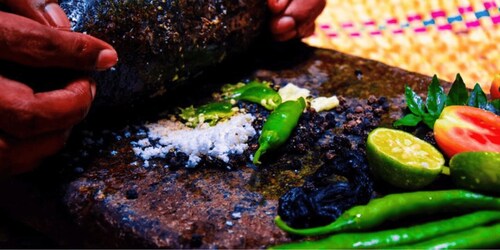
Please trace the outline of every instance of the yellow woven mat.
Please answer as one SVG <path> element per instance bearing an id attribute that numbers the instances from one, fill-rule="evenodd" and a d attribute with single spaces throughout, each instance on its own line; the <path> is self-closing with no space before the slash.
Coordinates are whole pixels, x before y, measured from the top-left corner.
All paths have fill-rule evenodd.
<path id="1" fill-rule="evenodd" d="M 500 72 L 500 0 L 430 0 L 426 1 L 418 0 L 352 0 L 348 1 L 340 0 L 327 0 L 327 7 L 317 20 L 317 26 L 315 34 L 304 41 L 310 45 L 338 50 L 347 53 L 384 62 L 384 63 L 428 75 L 436 74 L 441 78 L 452 82 L 458 72 L 462 75 L 468 87 L 473 87 L 475 83 L 479 83 L 487 93 L 494 75 Z"/>

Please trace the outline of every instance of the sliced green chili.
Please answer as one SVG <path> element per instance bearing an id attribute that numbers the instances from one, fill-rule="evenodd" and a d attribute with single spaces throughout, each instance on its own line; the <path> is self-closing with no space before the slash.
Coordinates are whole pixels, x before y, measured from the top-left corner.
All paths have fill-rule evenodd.
<path id="1" fill-rule="evenodd" d="M 441 190 L 439 191 L 424 191 L 394 194 L 387 195 L 383 197 L 372 199 L 368 204 L 353 207 L 346 211 L 336 220 L 329 225 L 313 228 L 301 229 L 297 229 L 290 227 L 278 216 L 275 220 L 278 227 L 287 232 L 300 235 L 321 235 L 335 232 L 358 231 L 373 228 L 388 220 L 395 220 L 410 215 L 422 213 L 434 213 L 440 211 L 452 209 L 492 209 L 496 210 L 500 209 L 500 198 L 488 196 L 464 190 Z"/>
<path id="2" fill-rule="evenodd" d="M 188 126 L 194 127 L 203 122 L 208 122 L 211 126 L 215 125 L 218 121 L 222 119 L 231 117 L 235 112 L 235 110 L 230 102 L 215 102 L 213 103 L 206 104 L 196 108 L 192 106 L 181 110 L 180 117 L 185 121 Z"/>
<path id="3" fill-rule="evenodd" d="M 300 117 L 306 106 L 304 98 L 300 98 L 295 101 L 287 101 L 279 105 L 268 117 L 263 127 L 259 140 L 259 147 L 253 158 L 253 164 L 260 164 L 260 156 L 269 150 L 275 149 L 285 143 L 288 139 L 291 133 L 296 126 Z"/>
<path id="4" fill-rule="evenodd" d="M 323 239 L 315 241 L 306 241 L 281 245 L 272 247 L 272 249 L 334 249 L 357 248 L 384 248 L 397 246 L 407 244 L 411 244 L 428 240 L 452 233 L 473 228 L 493 222 L 500 221 L 500 211 L 479 211 L 476 212 L 448 219 L 430 222 L 423 224 L 409 227 L 373 232 L 351 233 L 345 233 L 333 235 Z"/>
<path id="5" fill-rule="evenodd" d="M 241 95 L 246 91 L 249 89 L 256 87 L 260 88 L 264 86 L 270 88 L 270 83 L 266 82 L 264 82 L 254 81 L 256 80 L 245 83 L 247 84 L 240 82 L 236 84 L 227 84 L 223 86 L 222 87 L 222 91 L 224 96 L 228 98 L 230 98 L 233 96 L 237 96 Z"/>
<path id="6" fill-rule="evenodd" d="M 256 103 L 261 105 L 267 109 L 272 110 L 276 108 L 282 101 L 281 96 L 272 88 L 268 84 L 255 81 L 253 81 L 244 85 L 240 84 L 232 85 L 225 85 L 222 90 L 224 95 L 228 98 L 238 100 L 248 101 Z"/>
<path id="7" fill-rule="evenodd" d="M 426 241 L 417 243 L 412 245 L 407 245 L 398 247 L 398 248 L 411 249 L 462 249 L 472 248 L 476 249 L 481 248 L 496 248 L 500 246 L 500 223 L 490 226 L 483 226 L 446 235 Z"/>

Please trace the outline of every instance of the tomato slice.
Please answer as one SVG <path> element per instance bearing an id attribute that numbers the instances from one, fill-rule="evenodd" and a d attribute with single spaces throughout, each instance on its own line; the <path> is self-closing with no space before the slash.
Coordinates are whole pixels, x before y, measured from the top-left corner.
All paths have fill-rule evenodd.
<path id="1" fill-rule="evenodd" d="M 491 85 L 490 90 L 491 98 L 494 99 L 500 99 L 500 74 L 496 74 L 498 75 L 495 75 L 494 79 Z"/>
<path id="2" fill-rule="evenodd" d="M 500 152 L 500 116 L 488 111 L 473 107 L 463 106 L 449 106 L 444 108 L 439 118 L 434 125 L 434 134 L 437 144 L 446 155 L 451 158 L 454 155 L 461 152 L 478 151 Z"/>

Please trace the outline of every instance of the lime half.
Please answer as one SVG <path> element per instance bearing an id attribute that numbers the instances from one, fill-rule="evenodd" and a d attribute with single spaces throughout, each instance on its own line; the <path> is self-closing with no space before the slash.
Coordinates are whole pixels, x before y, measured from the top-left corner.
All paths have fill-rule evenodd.
<path id="1" fill-rule="evenodd" d="M 434 181 L 441 172 L 445 161 L 443 155 L 435 148 L 430 144 L 420 139 L 409 133 L 399 130 L 384 128 L 376 128 L 368 135 L 367 144 L 367 155 L 370 167 L 374 175 L 397 187 L 408 189 L 417 189 L 425 186 Z"/>

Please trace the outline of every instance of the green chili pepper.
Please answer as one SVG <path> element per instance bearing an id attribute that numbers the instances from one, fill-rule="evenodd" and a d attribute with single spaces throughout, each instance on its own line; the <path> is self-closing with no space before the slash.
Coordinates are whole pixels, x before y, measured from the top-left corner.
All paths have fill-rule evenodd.
<path id="1" fill-rule="evenodd" d="M 225 85 L 222 89 L 226 97 L 231 99 L 248 101 L 260 104 L 268 110 L 272 110 L 276 108 L 282 101 L 281 96 L 273 89 L 268 84 L 255 81 L 252 81 L 247 84 L 243 85 L 239 84 L 233 85 Z"/>
<path id="2" fill-rule="evenodd" d="M 327 238 L 315 241 L 306 241 L 295 243 L 286 244 L 278 246 L 272 247 L 272 249 L 305 249 L 360 248 L 384 248 L 397 246 L 405 244 L 411 244 L 439 237 L 445 235 L 476 227 L 500 220 L 500 211 L 480 211 L 444 220 L 429 222 L 424 224 L 408 227 L 374 232 L 352 233 L 345 233 L 333 235 Z"/>
<path id="3" fill-rule="evenodd" d="M 446 235 L 442 237 L 435 238 L 427 241 L 417 243 L 413 245 L 406 245 L 397 248 L 412 249 L 461 249 L 472 248 L 476 249 L 481 248 L 496 248 L 500 246 L 500 223 L 490 226 L 479 227 L 450 234 Z"/>
<path id="4" fill-rule="evenodd" d="M 185 123 L 189 126 L 194 127 L 201 123 L 205 122 L 209 122 L 209 125 L 214 126 L 219 120 L 230 117 L 236 112 L 231 103 L 227 102 L 215 102 L 213 103 L 206 104 L 196 108 L 192 106 L 181 110 L 180 116 L 183 120 L 188 121 Z"/>
<path id="5" fill-rule="evenodd" d="M 254 87 L 260 87 L 263 85 L 269 87 L 270 87 L 270 83 L 266 82 L 260 82 L 255 80 L 247 83 L 240 82 L 235 84 L 228 84 L 224 85 L 221 89 L 224 95 L 228 96 L 233 95 L 237 95 L 241 94 L 248 89 Z"/>
<path id="6" fill-rule="evenodd" d="M 291 228 L 278 216 L 275 220 L 278 227 L 287 232 L 302 235 L 319 235 L 337 232 L 356 231 L 368 229 L 375 227 L 388 220 L 395 220 L 410 215 L 422 213 L 433 213 L 447 209 L 500 209 L 500 198 L 488 196 L 464 190 L 442 190 L 438 191 L 423 191 L 406 193 L 392 194 L 379 198 L 372 199 L 368 204 L 353 207 L 346 211 L 336 220 L 328 225 L 314 228 L 300 229 Z"/>
<path id="7" fill-rule="evenodd" d="M 296 126 L 300 117 L 306 106 L 304 98 L 300 98 L 295 101 L 287 101 L 279 105 L 268 117 L 264 124 L 259 140 L 259 147 L 253 158 L 253 164 L 260 164 L 259 157 L 267 151 L 277 148 L 286 142 L 292 131 Z"/>

